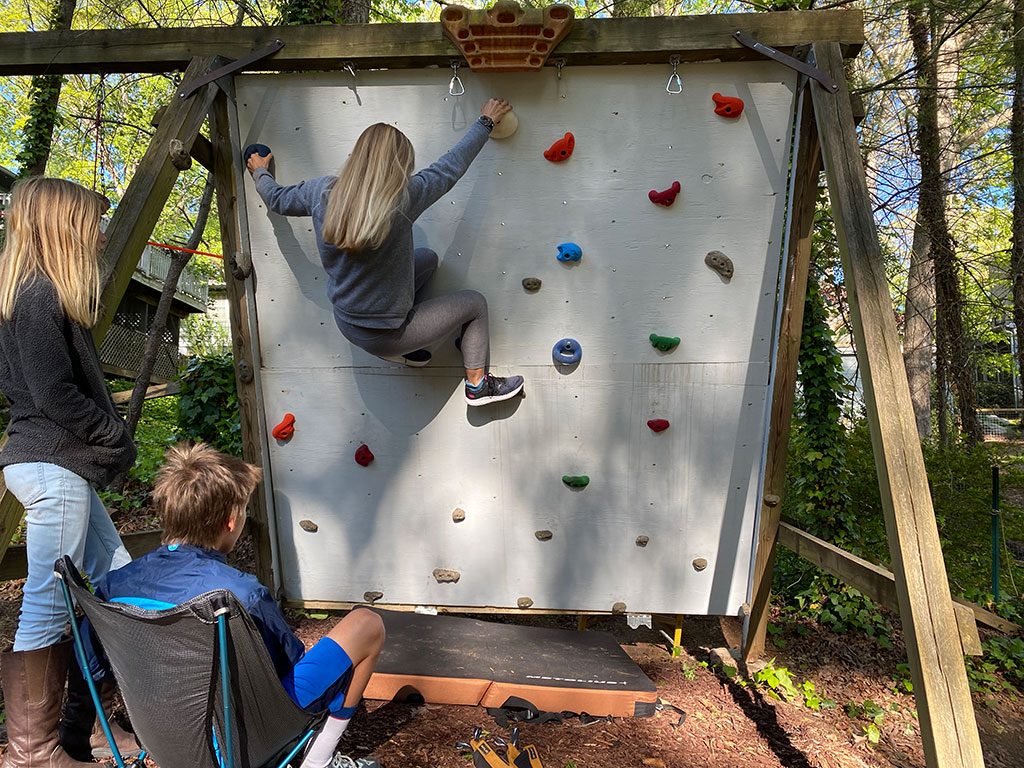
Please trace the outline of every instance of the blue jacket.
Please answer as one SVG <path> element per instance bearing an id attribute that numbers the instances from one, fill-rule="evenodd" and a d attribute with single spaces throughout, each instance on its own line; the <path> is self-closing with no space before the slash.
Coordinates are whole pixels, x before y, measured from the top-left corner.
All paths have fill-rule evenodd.
<path id="1" fill-rule="evenodd" d="M 97 596 L 107 601 L 117 598 L 144 598 L 177 605 L 205 592 L 218 589 L 229 589 L 245 607 L 259 629 L 279 677 L 284 677 L 305 653 L 304 645 L 292 632 L 268 590 L 252 575 L 240 571 L 228 565 L 224 553 L 188 545 L 171 545 L 162 547 L 109 573 L 96 587 Z"/>

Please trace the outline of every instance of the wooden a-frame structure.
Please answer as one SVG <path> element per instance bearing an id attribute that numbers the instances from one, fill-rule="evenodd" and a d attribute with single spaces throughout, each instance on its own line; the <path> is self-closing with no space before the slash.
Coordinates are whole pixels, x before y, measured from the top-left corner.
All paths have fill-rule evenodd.
<path id="1" fill-rule="evenodd" d="M 863 42 L 863 20 L 858 11 L 814 11 L 684 17 L 580 20 L 555 52 L 567 64 L 616 64 L 687 61 L 760 59 L 732 36 L 736 30 L 815 66 L 839 85 L 835 93 L 802 76 L 790 180 L 789 226 L 780 332 L 753 585 L 744 652 L 747 659 L 760 655 L 764 646 L 775 543 L 779 541 L 901 613 L 927 764 L 935 768 L 984 765 L 962 654 L 980 651 L 975 620 L 1004 629 L 1011 626 L 976 606 L 966 607 L 951 599 L 865 177 L 844 70 L 844 57 L 855 55 Z M 827 180 L 850 304 L 894 573 L 890 573 L 782 523 L 780 510 L 809 262 L 815 199 L 822 169 Z M 350 64 L 357 68 L 447 66 L 458 51 L 441 35 L 440 24 L 385 24 L 377 25 L 68 31 L 0 34 L 0 75 L 159 71 L 182 69 L 185 83 L 280 39 L 286 47 L 257 66 L 262 70 L 325 70 Z M 173 139 L 180 142 L 193 158 L 215 173 L 245 456 L 258 465 L 266 451 L 266 427 L 260 406 L 259 345 L 247 227 L 239 201 L 242 178 L 231 74 L 205 84 L 186 98 L 175 97 L 162 116 L 153 139 L 113 217 L 104 254 L 103 304 L 107 311 L 94 333 L 100 340 L 179 173 L 168 152 Z M 271 553 L 275 546 L 263 497 L 257 493 L 251 518 L 260 580 L 275 584 Z M 5 488 L 0 503 L 0 557 L 6 550 L 22 512 Z M 210 138 L 200 135 L 209 116 Z"/>

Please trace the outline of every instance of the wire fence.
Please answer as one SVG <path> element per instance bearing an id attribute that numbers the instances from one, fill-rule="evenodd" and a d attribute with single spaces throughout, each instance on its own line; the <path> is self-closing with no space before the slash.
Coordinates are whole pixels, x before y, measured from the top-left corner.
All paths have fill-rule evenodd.
<path id="1" fill-rule="evenodd" d="M 1024 442 L 1024 409 L 1010 408 L 1002 409 L 978 409 L 977 414 L 983 430 L 984 440 L 988 442 Z"/>

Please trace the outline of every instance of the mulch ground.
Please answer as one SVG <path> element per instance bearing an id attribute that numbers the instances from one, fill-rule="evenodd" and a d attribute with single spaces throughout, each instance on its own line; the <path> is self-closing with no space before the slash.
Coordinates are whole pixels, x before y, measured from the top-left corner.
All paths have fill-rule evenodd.
<path id="1" fill-rule="evenodd" d="M 738 645 L 739 623 L 728 619 L 692 617 L 684 625 L 684 653 L 673 659 L 662 636 L 648 629 L 631 630 L 622 617 L 607 617 L 590 623 L 593 631 L 609 631 L 658 687 L 658 696 L 688 712 L 684 723 L 677 725 L 680 716 L 668 710 L 646 719 L 626 719 L 582 725 L 579 720 L 521 726 L 521 744 L 535 744 L 546 768 L 856 768 L 879 766 L 925 766 L 913 696 L 897 692 L 897 665 L 906 660 L 897 634 L 891 651 L 864 637 L 835 635 L 809 622 L 773 637 L 766 654 L 779 667 L 787 667 L 798 685 L 810 680 L 819 696 L 835 701 L 835 706 L 814 711 L 800 703 L 773 698 L 767 691 L 701 665 L 708 657 L 705 649 Z M 480 727 L 491 737 L 509 737 L 511 730 L 498 727 L 482 708 L 364 701 L 342 745 L 351 755 L 374 754 L 386 768 L 466 768 L 469 757 L 454 746 Z M 1024 700 L 1001 693 L 976 697 L 976 710 L 987 766 L 991 768 L 1017 768 L 1024 763 Z M 0 641 L 10 647 L 21 596 L 21 582 L 0 583 Z M 308 647 L 322 636 L 337 618 L 315 620 L 301 614 L 289 614 L 289 620 Z M 868 699 L 884 711 L 877 745 L 867 738 L 868 717 L 849 717 L 846 704 L 862 705 Z M 529 617 L 539 625 L 574 628 L 575 617 Z M 248 560 L 243 539 L 238 561 Z"/>

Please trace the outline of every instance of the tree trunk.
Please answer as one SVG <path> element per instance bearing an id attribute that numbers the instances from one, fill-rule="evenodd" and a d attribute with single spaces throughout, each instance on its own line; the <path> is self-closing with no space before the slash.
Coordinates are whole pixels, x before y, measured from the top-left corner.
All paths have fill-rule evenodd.
<path id="1" fill-rule="evenodd" d="M 288 25 L 311 24 L 329 24 L 368 23 L 372 0 L 281 0 L 278 4 L 281 23 Z"/>
<path id="2" fill-rule="evenodd" d="M 174 252 L 152 323 L 148 331 L 146 344 L 130 402 L 126 421 L 130 434 L 134 437 L 156 360 L 161 338 L 164 332 L 179 278 L 191 258 L 192 254 L 185 252 Z M 215 188 L 212 172 L 208 176 L 198 211 L 194 228 L 185 247 L 190 250 L 195 250 L 201 241 L 210 211 Z"/>
<path id="3" fill-rule="evenodd" d="M 936 366 L 937 380 L 940 385 L 951 385 L 956 397 L 962 430 L 969 444 L 981 442 L 982 433 L 977 414 L 977 402 L 974 369 L 969 356 L 963 325 L 963 306 L 959 270 L 946 217 L 946 180 L 942 167 L 942 146 L 940 138 L 940 115 L 938 93 L 938 50 L 934 49 L 931 31 L 935 26 L 935 18 L 930 19 L 922 0 L 913 0 L 908 7 L 908 20 L 918 74 L 917 142 L 921 176 L 918 201 L 919 218 L 924 226 L 934 266 L 936 294 Z M 946 399 L 940 387 L 939 398 L 940 437 L 945 438 Z"/>
<path id="4" fill-rule="evenodd" d="M 1014 0 L 1012 29 L 1013 33 L 1014 90 L 1010 130 L 1010 144 L 1012 160 L 1013 212 L 1010 258 L 1013 289 L 1013 316 L 1017 334 L 1018 368 L 1024 378 L 1024 304 L 1024 0 Z"/>
<path id="5" fill-rule="evenodd" d="M 36 75 L 31 80 L 29 116 L 23 131 L 24 139 L 16 160 L 21 178 L 44 175 L 51 148 L 53 130 L 57 120 L 59 99 L 64 77 L 60 75 Z M 55 0 L 49 23 L 49 30 L 71 30 L 77 0 Z"/>

